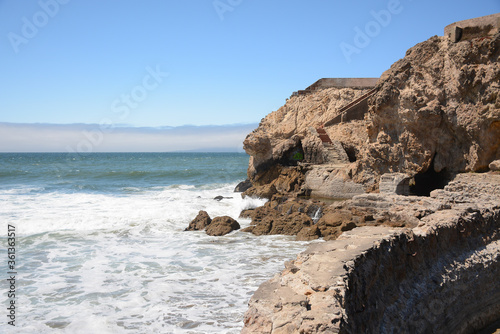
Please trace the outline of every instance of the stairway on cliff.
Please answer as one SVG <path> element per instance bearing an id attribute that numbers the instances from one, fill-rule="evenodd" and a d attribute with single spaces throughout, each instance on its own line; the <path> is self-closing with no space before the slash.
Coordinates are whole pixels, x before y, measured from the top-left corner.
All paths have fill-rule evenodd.
<path id="1" fill-rule="evenodd" d="M 364 119 L 364 115 L 368 112 L 368 98 L 372 96 L 377 90 L 377 87 L 368 92 L 363 95 L 340 108 L 337 112 L 337 116 L 331 120 L 325 123 L 323 126 L 329 126 L 340 123 L 344 122 L 348 122 L 354 120 L 360 120 Z"/>
<path id="2" fill-rule="evenodd" d="M 314 131 L 322 142 L 324 150 L 324 154 L 323 158 L 324 160 L 324 164 L 341 167 L 349 163 L 349 159 L 347 154 L 339 141 L 332 141 L 322 126 L 318 128 L 312 128 L 311 131 Z"/>

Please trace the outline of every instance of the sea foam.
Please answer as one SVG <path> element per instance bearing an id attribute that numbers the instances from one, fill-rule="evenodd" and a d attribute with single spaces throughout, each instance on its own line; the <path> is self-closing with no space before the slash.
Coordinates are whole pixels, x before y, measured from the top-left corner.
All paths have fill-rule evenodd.
<path id="1" fill-rule="evenodd" d="M 242 326 L 243 315 L 249 299 L 258 285 L 283 268 L 284 261 L 292 258 L 307 245 L 285 236 L 269 236 L 257 237 L 245 232 L 237 231 L 223 237 L 210 237 L 202 231 L 188 232 L 183 231 L 200 210 L 206 210 L 210 216 L 228 215 L 238 220 L 243 227 L 248 226 L 251 221 L 238 218 L 240 211 L 263 204 L 265 200 L 248 198 L 244 199 L 233 191 L 235 184 L 219 185 L 174 185 L 144 189 L 138 188 L 119 194 L 107 194 L 87 192 L 38 192 L 27 189 L 19 192 L 0 191 L 0 216 L 4 231 L 7 224 L 14 224 L 18 232 L 18 253 L 19 293 L 17 302 L 21 309 L 17 329 L 25 332 L 54 333 L 238 333 Z M 221 202 L 213 199 L 218 195 L 225 197 Z M 1 238 L 2 248 L 6 247 L 6 238 Z"/>

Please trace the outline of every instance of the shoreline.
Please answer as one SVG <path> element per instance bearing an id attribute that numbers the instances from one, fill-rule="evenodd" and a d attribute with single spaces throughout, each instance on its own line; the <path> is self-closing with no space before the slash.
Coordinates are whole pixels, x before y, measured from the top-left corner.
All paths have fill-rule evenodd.
<path id="1" fill-rule="evenodd" d="M 259 287 L 250 301 L 242 333 L 324 333 L 359 332 L 374 331 L 377 327 L 381 332 L 422 333 L 430 331 L 459 333 L 470 333 L 484 328 L 500 319 L 500 282 L 496 278 L 500 268 L 500 173 L 460 174 L 443 190 L 436 190 L 429 197 L 371 194 L 356 196 L 346 204 L 355 207 L 367 206 L 376 207 L 380 213 L 419 215 L 425 209 L 416 227 L 408 228 L 382 226 L 362 226 L 345 232 L 336 240 L 314 244 L 292 261 L 287 262 L 283 271 Z"/>

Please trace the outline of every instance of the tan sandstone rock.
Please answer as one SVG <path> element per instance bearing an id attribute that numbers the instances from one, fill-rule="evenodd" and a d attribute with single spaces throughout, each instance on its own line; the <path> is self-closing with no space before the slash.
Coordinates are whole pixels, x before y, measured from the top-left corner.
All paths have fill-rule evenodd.
<path id="1" fill-rule="evenodd" d="M 494 160 L 496 161 L 492 161 L 489 165 L 489 169 L 493 171 L 500 171 L 500 160 Z"/>
<path id="2" fill-rule="evenodd" d="M 284 233 L 284 225 L 294 217 L 312 216 L 299 195 L 309 195 L 347 200 L 321 206 L 321 216 L 311 224 L 292 225 L 298 239 L 305 240 L 321 237 L 329 241 L 313 245 L 293 261 L 287 262 L 282 272 L 260 286 L 250 301 L 241 333 L 474 333 L 500 320 L 500 181 L 498 161 L 500 157 L 500 14 L 449 25 L 446 37 L 435 36 L 409 49 L 404 58 L 396 62 L 380 77 L 375 90 L 365 87 L 321 87 L 290 98 L 284 106 L 264 118 L 257 129 L 247 136 L 243 146 L 250 156 L 248 175 L 252 185 L 247 194 L 266 193 L 270 201 L 263 207 L 247 213 L 252 219 L 250 230 L 261 234 Z M 364 101 L 352 109 L 344 109 L 354 100 Z M 349 116 L 342 110 L 355 110 Z M 304 159 L 295 160 L 298 152 Z"/>
<path id="3" fill-rule="evenodd" d="M 239 230 L 240 226 L 238 222 L 232 218 L 228 216 L 223 216 L 219 217 L 215 217 L 210 224 L 206 229 L 206 233 L 211 236 L 222 236 L 227 234 L 235 230 Z"/>
<path id="4" fill-rule="evenodd" d="M 385 226 L 362 226 L 342 233 L 337 240 L 313 244 L 293 261 L 287 262 L 282 272 L 261 285 L 250 301 L 248 310 L 245 315 L 243 333 L 472 333 L 496 321 L 500 316 L 500 242 L 500 175 L 492 173 L 458 174 L 444 189 L 434 191 L 430 197 L 402 196 L 391 194 L 367 194 L 357 196 L 343 204 L 344 209 L 326 213 L 319 222 L 338 228 L 353 218 L 353 212 L 365 212 L 365 222 L 374 221 L 385 214 L 387 221 L 416 220 L 406 228 Z"/>
<path id="5" fill-rule="evenodd" d="M 381 77 L 374 93 L 367 101 L 367 111 L 363 118 L 337 122 L 340 108 L 368 92 L 370 88 L 338 87 L 318 89 L 308 94 L 291 97 L 283 107 L 265 117 L 257 128 L 244 140 L 244 148 L 251 156 L 247 174 L 254 187 L 247 194 L 271 196 L 288 192 L 335 198 L 348 198 L 365 191 L 377 191 L 382 174 L 401 173 L 411 178 L 432 171 L 445 181 L 458 172 L 480 172 L 488 170 L 488 165 L 500 157 L 500 34 L 452 43 L 447 37 L 435 36 L 409 49 L 404 58 L 396 62 Z M 349 162 L 330 166 L 325 159 L 334 148 L 323 145 L 315 129 L 322 127 L 333 143 L 339 143 L 349 158 Z M 303 152 L 303 161 L 293 161 L 293 153 Z M 290 168 L 304 176 L 291 175 Z"/>
<path id="6" fill-rule="evenodd" d="M 195 218 L 191 221 L 189 225 L 185 230 L 186 231 L 191 231 L 204 230 L 212 221 L 212 219 L 211 219 L 206 211 L 201 210 Z"/>

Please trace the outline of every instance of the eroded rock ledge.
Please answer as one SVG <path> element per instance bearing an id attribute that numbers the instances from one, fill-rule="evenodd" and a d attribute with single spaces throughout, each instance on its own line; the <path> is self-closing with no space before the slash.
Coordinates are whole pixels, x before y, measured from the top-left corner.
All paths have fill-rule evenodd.
<path id="1" fill-rule="evenodd" d="M 385 226 L 363 226 L 344 233 L 336 240 L 316 244 L 287 264 L 285 270 L 261 286 L 252 298 L 245 316 L 243 333 L 473 333 L 500 318 L 500 194 L 500 175 L 496 173 L 473 174 L 460 174 L 442 190 L 434 190 L 429 198 L 383 194 L 368 194 L 357 196 L 349 201 L 352 207 L 370 207 L 376 211 L 397 212 L 421 212 L 422 207 L 426 207 L 425 213 L 414 216 L 418 221 L 415 227 L 398 228 Z"/>

